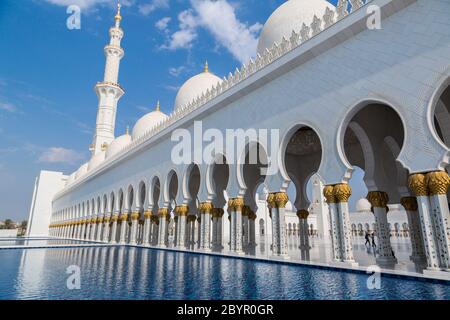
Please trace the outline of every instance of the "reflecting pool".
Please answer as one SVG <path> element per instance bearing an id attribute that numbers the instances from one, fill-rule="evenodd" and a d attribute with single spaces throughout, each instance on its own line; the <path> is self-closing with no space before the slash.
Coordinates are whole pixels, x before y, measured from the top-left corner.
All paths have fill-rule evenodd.
<path id="1" fill-rule="evenodd" d="M 368 290 L 367 283 L 369 275 L 316 268 L 230 258 L 129 247 L 87 247 L 83 248 L 65 248 L 0 250 L 0 299 L 446 299 L 450 299 L 450 284 L 381 276 L 381 289 Z M 80 290 L 68 290 L 67 281 L 71 274 L 66 273 L 68 267 L 73 265 L 80 267 Z"/>

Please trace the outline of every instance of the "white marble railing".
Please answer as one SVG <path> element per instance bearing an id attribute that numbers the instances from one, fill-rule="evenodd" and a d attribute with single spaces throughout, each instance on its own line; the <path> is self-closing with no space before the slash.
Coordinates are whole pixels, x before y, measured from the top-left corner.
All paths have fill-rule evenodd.
<path id="1" fill-rule="evenodd" d="M 335 11 L 327 8 L 322 17 L 314 16 L 313 21 L 310 26 L 303 24 L 301 28 L 297 33 L 294 29 L 288 41 L 284 36 L 279 44 L 275 42 L 271 49 L 266 49 L 262 55 L 258 53 L 255 59 L 251 59 L 249 63 L 243 65 L 240 69 L 236 69 L 233 75 L 230 71 L 229 75 L 215 85 L 186 105 L 174 111 L 165 119 L 149 130 L 140 137 L 134 140 L 114 156 L 106 160 L 98 167 L 84 176 L 93 174 L 98 170 L 140 145 L 193 111 L 200 108 L 207 103 L 267 66 L 291 51 L 299 47 L 308 41 L 352 13 L 374 0 L 339 0 Z M 79 178 L 66 187 L 69 187 L 82 179 Z"/>

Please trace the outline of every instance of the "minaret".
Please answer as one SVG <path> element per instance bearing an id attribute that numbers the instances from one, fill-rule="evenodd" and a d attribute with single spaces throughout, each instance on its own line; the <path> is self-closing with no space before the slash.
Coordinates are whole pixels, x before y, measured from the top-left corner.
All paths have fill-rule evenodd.
<path id="1" fill-rule="evenodd" d="M 121 41 L 124 35 L 123 31 L 120 27 L 120 23 L 122 19 L 120 10 L 121 6 L 119 0 L 117 14 L 115 17 L 115 26 L 111 27 L 109 31 L 110 38 L 110 42 L 104 49 L 106 60 L 104 78 L 103 82 L 98 82 L 95 87 L 95 90 L 99 99 L 95 134 L 90 150 L 94 155 L 106 149 L 109 144 L 114 140 L 115 123 L 118 100 L 123 96 L 124 91 L 118 83 L 118 78 L 120 62 L 124 55 L 124 51 L 121 47 Z"/>

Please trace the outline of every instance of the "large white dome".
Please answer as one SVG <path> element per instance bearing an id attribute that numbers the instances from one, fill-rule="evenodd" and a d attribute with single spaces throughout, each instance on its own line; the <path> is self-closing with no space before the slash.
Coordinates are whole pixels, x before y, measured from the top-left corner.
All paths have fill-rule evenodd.
<path id="1" fill-rule="evenodd" d="M 106 158 L 108 158 L 113 156 L 118 153 L 124 148 L 132 142 L 132 140 L 131 136 L 127 133 L 121 136 L 120 136 L 111 142 L 106 151 Z"/>
<path id="2" fill-rule="evenodd" d="M 169 117 L 167 115 L 160 111 L 159 105 L 159 101 L 156 110 L 146 114 L 137 121 L 132 131 L 132 139 L 134 140 L 140 137 L 146 133 L 147 131 L 151 129 L 164 120 Z"/>
<path id="3" fill-rule="evenodd" d="M 269 49 L 273 46 L 274 42 L 280 43 L 283 37 L 284 36 L 288 41 L 293 31 L 299 32 L 304 22 L 308 27 L 312 23 L 314 15 L 320 18 L 322 18 L 327 7 L 335 11 L 335 8 L 332 4 L 325 0 L 289 0 L 274 11 L 265 24 L 261 33 L 258 44 L 258 53 L 263 54 L 266 48 Z"/>
<path id="4" fill-rule="evenodd" d="M 203 93 L 205 93 L 207 89 L 211 89 L 212 87 L 218 85 L 216 84 L 222 80 L 212 73 L 208 71 L 208 67 L 206 64 L 204 72 L 192 77 L 183 84 L 179 90 L 176 97 L 175 102 L 175 111 L 185 106 Z"/>
<path id="5" fill-rule="evenodd" d="M 370 212 L 371 210 L 371 206 L 370 202 L 366 199 L 364 198 L 362 198 L 358 200 L 356 204 L 356 208 L 357 212 L 362 212 L 360 213 L 366 212 Z"/>
<path id="6" fill-rule="evenodd" d="M 88 171 L 92 170 L 100 165 L 105 159 L 105 155 L 106 155 L 105 151 L 102 151 L 93 156 L 92 157 L 88 163 L 88 167 L 87 169 Z"/>

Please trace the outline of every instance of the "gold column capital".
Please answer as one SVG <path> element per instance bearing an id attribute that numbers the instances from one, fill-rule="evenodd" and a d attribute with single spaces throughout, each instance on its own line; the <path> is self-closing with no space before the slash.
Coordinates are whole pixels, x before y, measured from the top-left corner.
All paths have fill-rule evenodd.
<path id="1" fill-rule="evenodd" d="M 121 221 L 127 221 L 128 217 L 128 214 L 125 213 L 120 216 Z"/>
<path id="2" fill-rule="evenodd" d="M 169 211 L 168 208 L 160 208 L 158 211 L 159 216 L 162 217 L 167 217 L 169 215 Z"/>
<path id="3" fill-rule="evenodd" d="M 387 193 L 382 191 L 370 191 L 367 196 L 367 200 L 371 203 L 372 207 L 385 208 L 387 207 L 387 203 L 389 202 L 389 197 Z"/>
<path id="4" fill-rule="evenodd" d="M 443 171 L 434 171 L 436 172 L 431 172 L 426 175 L 426 179 L 429 191 L 431 196 L 438 195 L 445 195 L 447 194 L 450 183 L 450 178 L 447 172 Z"/>
<path id="5" fill-rule="evenodd" d="M 413 193 L 417 196 L 428 196 L 429 192 L 427 184 L 427 180 L 425 174 L 417 173 L 419 174 L 413 174 L 409 176 L 408 181 L 408 186 Z"/>
<path id="6" fill-rule="evenodd" d="M 131 215 L 131 220 L 134 221 L 138 220 L 140 216 L 139 212 L 133 212 Z"/>
<path id="7" fill-rule="evenodd" d="M 152 214 L 153 213 L 149 210 L 148 210 L 144 212 L 144 218 L 147 219 L 151 218 Z"/>
<path id="8" fill-rule="evenodd" d="M 117 222 L 119 218 L 119 215 L 115 214 L 114 214 L 111 219 L 113 223 L 114 222 Z"/>
<path id="9" fill-rule="evenodd" d="M 213 206 L 211 202 L 207 201 L 208 202 L 201 202 L 199 206 L 199 208 L 200 212 L 205 213 L 211 213 Z"/>
<path id="10" fill-rule="evenodd" d="M 418 209 L 418 205 L 416 197 L 405 197 L 401 198 L 401 203 L 403 207 L 404 207 L 406 211 L 417 211 Z"/>
<path id="11" fill-rule="evenodd" d="M 177 215 L 182 216 L 187 216 L 189 212 L 189 208 L 188 205 L 180 205 L 175 208 L 175 213 L 176 211 Z"/>
<path id="12" fill-rule="evenodd" d="M 352 190 L 350 186 L 346 183 L 342 183 L 340 184 L 336 184 L 333 189 L 333 193 L 337 201 L 337 202 L 342 203 L 348 202 L 348 200 L 350 197 L 352 193 Z"/>
<path id="13" fill-rule="evenodd" d="M 326 201 L 328 204 L 335 203 L 337 202 L 334 193 L 334 188 L 332 185 L 328 185 L 323 188 L 323 194 L 326 199 Z"/>
<path id="14" fill-rule="evenodd" d="M 106 216 L 105 218 L 104 216 L 104 221 L 105 223 L 109 223 L 111 219 L 111 217 L 110 216 Z"/>
<path id="15" fill-rule="evenodd" d="M 297 215 L 299 219 L 307 219 L 309 215 L 309 214 L 308 210 L 302 209 L 297 211 Z"/>
<path id="16" fill-rule="evenodd" d="M 97 223 L 101 224 L 102 222 L 103 224 L 103 217 L 98 217 L 97 219 Z"/>
<path id="17" fill-rule="evenodd" d="M 285 208 L 286 205 L 289 200 L 289 198 L 286 192 L 276 192 L 274 193 L 269 193 L 267 199 L 267 201 L 269 209 L 274 208 Z"/>

